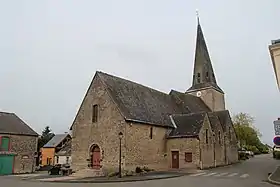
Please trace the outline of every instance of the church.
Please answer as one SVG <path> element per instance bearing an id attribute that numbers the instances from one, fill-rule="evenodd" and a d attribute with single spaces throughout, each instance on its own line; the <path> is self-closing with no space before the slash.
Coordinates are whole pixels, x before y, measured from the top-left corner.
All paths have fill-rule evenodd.
<path id="1" fill-rule="evenodd" d="M 158 170 L 197 168 L 202 169 L 232 164 L 238 161 L 237 140 L 229 112 L 225 107 L 224 91 L 218 86 L 214 71 L 201 26 L 198 19 L 196 44 L 192 86 L 184 93 L 172 90 L 168 94 L 134 82 L 99 71 L 96 72 L 83 100 L 71 127 L 72 133 L 72 169 L 77 172 L 87 171 L 92 173 L 118 169 L 121 154 L 121 166 L 123 170 L 133 170 L 137 167 L 147 167 L 151 169 Z"/>

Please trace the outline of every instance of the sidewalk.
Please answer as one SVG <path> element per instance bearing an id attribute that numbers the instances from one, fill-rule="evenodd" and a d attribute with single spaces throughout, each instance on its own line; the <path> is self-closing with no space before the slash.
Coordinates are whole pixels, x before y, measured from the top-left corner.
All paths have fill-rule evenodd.
<path id="1" fill-rule="evenodd" d="M 280 166 L 277 166 L 277 167 L 274 172 L 270 175 L 269 174 L 268 181 L 273 184 L 280 185 Z"/>
<path id="2" fill-rule="evenodd" d="M 24 180 L 28 180 L 40 182 L 44 182 L 65 183 L 106 183 L 125 182 L 144 181 L 148 180 L 152 180 L 165 179 L 179 177 L 189 174 L 190 173 L 180 172 L 175 172 L 169 171 L 171 172 L 164 171 L 166 172 L 152 172 L 142 175 L 130 176 L 126 176 L 121 178 L 115 177 L 109 177 L 111 178 L 105 177 L 92 177 L 82 178 L 70 176 L 47 176 L 41 177 L 37 176 L 35 177 L 27 178 Z"/>

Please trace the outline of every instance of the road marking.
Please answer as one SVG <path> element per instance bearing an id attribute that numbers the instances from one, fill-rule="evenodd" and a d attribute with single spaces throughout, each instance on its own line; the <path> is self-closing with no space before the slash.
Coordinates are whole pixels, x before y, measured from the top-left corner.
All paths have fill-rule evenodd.
<path id="1" fill-rule="evenodd" d="M 210 176 L 217 174 L 215 171 L 214 173 L 210 173 L 206 175 L 204 175 L 205 177 Z"/>
<path id="2" fill-rule="evenodd" d="M 232 177 L 238 175 L 238 173 L 233 173 L 227 176 L 228 177 Z"/>
<path id="3" fill-rule="evenodd" d="M 203 175 L 207 173 L 204 172 L 200 172 L 202 173 L 192 174 L 189 176 L 195 176 L 193 177 Z"/>
<path id="4" fill-rule="evenodd" d="M 214 176 L 216 177 L 220 177 L 228 174 L 228 172 L 224 173 L 221 173 Z"/>
<path id="5" fill-rule="evenodd" d="M 249 174 L 244 174 L 239 177 L 244 178 L 250 177 L 249 176 Z"/>

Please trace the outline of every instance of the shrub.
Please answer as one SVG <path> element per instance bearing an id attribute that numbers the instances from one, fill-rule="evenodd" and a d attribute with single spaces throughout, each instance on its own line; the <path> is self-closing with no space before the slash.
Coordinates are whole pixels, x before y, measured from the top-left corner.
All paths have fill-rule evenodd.
<path id="1" fill-rule="evenodd" d="M 277 150 L 274 154 L 274 155 L 276 159 L 280 159 L 280 152 L 278 151 Z"/>
<path id="2" fill-rule="evenodd" d="M 140 167 L 136 167 L 135 172 L 137 173 L 141 173 L 143 171 Z"/>
<path id="3" fill-rule="evenodd" d="M 145 166 L 141 169 L 144 171 L 149 172 L 154 170 L 149 168 Z"/>

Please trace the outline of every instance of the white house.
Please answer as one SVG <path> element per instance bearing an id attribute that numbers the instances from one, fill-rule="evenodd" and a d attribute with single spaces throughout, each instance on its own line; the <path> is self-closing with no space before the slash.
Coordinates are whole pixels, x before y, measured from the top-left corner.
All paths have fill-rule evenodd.
<path id="1" fill-rule="evenodd" d="M 55 154 L 55 164 L 67 164 L 71 165 L 71 139 L 60 151 Z"/>

